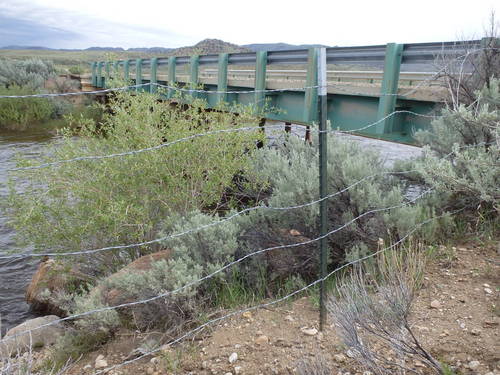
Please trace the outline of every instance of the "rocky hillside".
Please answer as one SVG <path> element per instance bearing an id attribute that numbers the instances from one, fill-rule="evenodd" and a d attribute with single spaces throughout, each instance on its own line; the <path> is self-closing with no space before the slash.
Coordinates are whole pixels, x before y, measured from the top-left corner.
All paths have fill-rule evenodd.
<path id="1" fill-rule="evenodd" d="M 171 54 L 177 56 L 186 56 L 196 54 L 214 54 L 227 52 L 229 53 L 246 52 L 250 52 L 250 50 L 244 47 L 243 47 L 217 39 L 206 39 L 201 41 L 193 46 L 177 48 L 172 51 L 171 50 Z"/>

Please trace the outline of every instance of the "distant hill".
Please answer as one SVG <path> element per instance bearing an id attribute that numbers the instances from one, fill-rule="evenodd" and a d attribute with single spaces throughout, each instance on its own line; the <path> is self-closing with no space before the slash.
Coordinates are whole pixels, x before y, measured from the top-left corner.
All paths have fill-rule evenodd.
<path id="1" fill-rule="evenodd" d="M 121 47 L 103 47 L 95 46 L 84 49 L 56 49 L 39 46 L 25 46 L 13 45 L 2 47 L 0 49 L 5 50 L 35 50 L 58 51 L 77 51 L 118 52 L 133 52 L 144 53 L 149 55 L 154 54 L 160 54 L 174 56 L 187 56 L 197 54 L 207 54 L 230 53 L 246 52 L 267 51 L 276 51 L 308 48 L 313 47 L 328 47 L 320 44 L 310 44 L 296 45 L 284 43 L 272 43 L 250 44 L 241 46 L 223 41 L 218 39 L 206 39 L 201 41 L 193 46 L 189 46 L 177 48 L 159 47 L 138 47 L 125 49 Z"/>
<path id="2" fill-rule="evenodd" d="M 51 50 L 51 48 L 44 47 L 40 46 L 24 46 L 14 45 L 10 45 L 0 48 L 0 49 L 13 50 Z"/>
<path id="3" fill-rule="evenodd" d="M 324 45 L 318 44 L 308 44 L 296 45 L 284 43 L 262 43 L 260 44 L 251 44 L 243 45 L 242 47 L 246 48 L 254 52 L 261 51 L 280 51 L 285 50 L 302 49 L 316 47 L 329 47 Z"/>
<path id="4" fill-rule="evenodd" d="M 119 47 L 90 47 L 83 50 L 92 51 L 113 51 L 120 52 L 125 51 L 123 48 Z"/>
<path id="5" fill-rule="evenodd" d="M 168 53 L 176 49 L 172 48 L 160 47 L 139 47 L 137 48 L 130 48 L 126 50 L 128 51 L 133 52 L 137 52 L 156 53 Z"/>
<path id="6" fill-rule="evenodd" d="M 196 54 L 208 54 L 227 53 L 250 52 L 250 49 L 234 44 L 230 43 L 217 39 L 205 39 L 193 46 L 174 49 L 171 53 L 176 56 L 186 56 Z"/>

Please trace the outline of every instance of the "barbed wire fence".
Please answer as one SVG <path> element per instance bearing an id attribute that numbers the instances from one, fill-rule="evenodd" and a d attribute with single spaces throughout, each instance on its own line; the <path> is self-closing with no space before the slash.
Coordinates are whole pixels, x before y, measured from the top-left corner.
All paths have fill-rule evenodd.
<path id="1" fill-rule="evenodd" d="M 150 303 L 156 300 L 174 295 L 208 280 L 236 265 L 246 260 L 270 251 L 297 247 L 318 242 L 342 230 L 362 218 L 366 216 L 411 205 L 432 192 L 430 188 L 415 197 L 400 204 L 367 210 L 358 216 L 335 228 L 331 228 L 326 232 L 315 238 L 297 243 L 257 249 L 239 258 L 234 260 L 196 280 L 189 282 L 178 288 L 144 299 L 116 305 L 99 308 L 68 316 L 4 338 L 3 343 L 25 335 L 29 335 L 33 332 L 53 325 L 78 319 L 98 313 Z M 260 205 L 244 209 L 212 223 L 147 241 L 142 242 L 69 252 L 55 252 L 24 254 L 15 254 L 0 256 L 1 260 L 10 260 L 37 257 L 64 257 L 93 254 L 103 252 L 144 246 L 201 231 L 234 219 L 238 216 L 257 210 L 272 210 L 285 212 L 324 203 L 328 200 L 345 192 L 372 178 L 386 174 L 410 174 L 416 170 L 406 170 L 408 171 L 375 173 L 362 178 L 339 191 L 322 196 L 315 200 L 302 204 L 283 207 Z M 202 324 L 165 344 L 134 358 L 95 372 L 95 375 L 105 373 L 111 370 L 130 364 L 159 351 L 199 332 L 209 326 L 242 313 L 274 305 L 286 300 L 320 284 L 341 270 L 374 257 L 383 252 L 396 248 L 424 226 L 434 220 L 459 213 L 467 207 L 465 207 L 458 210 L 429 218 L 417 224 L 397 241 L 389 246 L 350 262 L 346 263 L 324 275 L 320 275 L 315 281 L 284 296 L 271 301 L 237 310 Z M 53 167 L 67 163 L 83 161 L 97 161 L 105 159 L 131 156 L 146 152 L 151 152 L 200 137 L 243 131 L 252 131 L 266 129 L 282 129 L 283 125 L 257 126 L 225 129 L 195 134 L 151 147 L 111 154 L 86 156 L 23 167 L 9 168 L 6 172 L 18 172 Z M 228 93 L 246 93 L 241 91 L 213 91 L 179 88 L 153 83 L 142 84 L 87 92 L 24 95 L 20 96 L 0 96 L 1 99 L 64 96 L 97 94 L 155 85 L 159 87 L 184 91 L 191 93 L 196 92 L 213 94 Z M 327 129 L 311 129 L 320 135 L 333 133 L 352 134 L 375 126 L 389 117 L 399 114 L 407 114 L 432 118 L 437 118 L 433 115 L 421 114 L 406 110 L 394 111 L 383 118 L 355 129 L 347 131 Z M 247 93 L 304 90 L 308 88 L 314 88 L 323 89 L 331 85 L 322 85 L 289 89 L 257 90 L 245 91 Z M 407 94 L 390 94 L 400 96 L 411 95 Z M 419 87 L 415 87 L 411 92 L 415 92 Z M 479 145 L 463 147 L 472 147 L 483 146 Z M 304 130 L 306 126 L 298 126 Z"/>

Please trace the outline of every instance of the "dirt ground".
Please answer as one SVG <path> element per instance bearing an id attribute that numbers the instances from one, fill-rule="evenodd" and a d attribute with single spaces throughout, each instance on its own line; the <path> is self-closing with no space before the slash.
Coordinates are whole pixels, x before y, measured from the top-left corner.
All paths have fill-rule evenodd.
<path id="1" fill-rule="evenodd" d="M 323 332 L 318 332 L 318 309 L 313 306 L 310 297 L 306 296 L 287 303 L 237 315 L 171 348 L 166 348 L 157 354 L 124 366 L 111 369 L 106 373 L 116 375 L 151 374 L 294 374 L 299 360 L 322 357 L 329 366 L 333 375 L 370 374 L 360 367 L 336 336 L 334 327 L 329 324 Z M 423 288 L 414 302 L 411 323 L 415 333 L 423 345 L 436 358 L 452 367 L 456 374 L 500 374 L 499 326 L 500 312 L 498 305 L 499 291 L 499 245 L 482 246 L 478 247 L 469 245 L 441 249 L 428 264 Z M 94 374 L 99 367 L 95 364 L 106 364 L 108 368 L 124 361 L 133 349 L 138 347 L 140 340 L 133 332 L 122 332 L 114 341 L 84 358 L 72 369 L 71 374 Z M 415 361 L 414 366 L 417 373 L 426 373 L 421 364 Z"/>

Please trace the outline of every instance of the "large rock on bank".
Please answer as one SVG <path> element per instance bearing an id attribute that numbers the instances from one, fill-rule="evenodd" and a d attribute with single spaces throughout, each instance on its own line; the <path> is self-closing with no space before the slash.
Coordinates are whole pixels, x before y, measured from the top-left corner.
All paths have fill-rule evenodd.
<path id="1" fill-rule="evenodd" d="M 9 330 L 0 342 L 0 356 L 12 356 L 23 353 L 31 348 L 36 348 L 54 344 L 59 336 L 63 335 L 64 329 L 61 323 L 55 323 L 51 325 L 43 326 L 60 319 L 58 316 L 50 315 L 29 320 Z M 30 332 L 22 333 L 26 331 Z M 41 328 L 37 327 L 44 326 Z"/>
<path id="2" fill-rule="evenodd" d="M 33 310 L 46 314 L 54 314 L 63 316 L 67 313 L 58 304 L 54 297 L 58 294 L 71 293 L 80 288 L 81 286 L 90 281 L 90 277 L 79 271 L 77 265 L 68 265 L 56 260 L 48 258 L 41 262 L 26 291 L 26 300 L 31 306 Z"/>
<path id="3" fill-rule="evenodd" d="M 170 259 L 172 253 L 171 250 L 167 249 L 143 256 L 137 259 L 117 272 L 109 276 L 100 283 L 100 284 L 90 291 L 90 295 L 99 294 L 102 302 L 110 306 L 131 302 L 129 295 L 125 291 L 120 289 L 107 287 L 107 285 L 112 285 L 114 281 L 119 279 L 127 274 L 137 274 L 146 272 L 152 269 L 153 264 L 159 261 Z"/>

